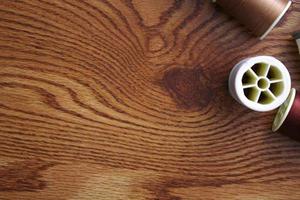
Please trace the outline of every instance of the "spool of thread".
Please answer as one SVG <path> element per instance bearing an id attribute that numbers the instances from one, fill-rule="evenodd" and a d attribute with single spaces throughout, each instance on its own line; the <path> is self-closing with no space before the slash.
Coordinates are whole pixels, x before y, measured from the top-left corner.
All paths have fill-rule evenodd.
<path id="1" fill-rule="evenodd" d="M 291 89 L 290 93 L 288 97 L 284 103 L 279 109 L 277 113 L 273 122 L 272 131 L 274 132 L 278 131 L 296 140 L 300 141 L 300 94 L 295 88 Z M 300 32 L 296 32 L 293 36 L 295 39 L 298 46 L 299 52 L 300 55 Z"/>
<path id="2" fill-rule="evenodd" d="M 300 92 L 298 92 L 293 88 L 290 92 L 289 96 L 283 105 L 280 107 L 274 120 L 272 129 L 274 132 L 277 131 L 281 132 L 281 133 L 290 137 L 296 140 L 300 141 Z"/>
<path id="3" fill-rule="evenodd" d="M 300 55 L 300 32 L 297 32 L 293 35 L 295 39 L 298 46 L 299 52 Z"/>
<path id="4" fill-rule="evenodd" d="M 268 34 L 277 24 L 284 15 L 290 6 L 292 1 L 290 0 L 212 0 L 223 8 L 226 12 L 234 17 L 243 24 L 257 36 L 261 39 L 265 38 Z"/>

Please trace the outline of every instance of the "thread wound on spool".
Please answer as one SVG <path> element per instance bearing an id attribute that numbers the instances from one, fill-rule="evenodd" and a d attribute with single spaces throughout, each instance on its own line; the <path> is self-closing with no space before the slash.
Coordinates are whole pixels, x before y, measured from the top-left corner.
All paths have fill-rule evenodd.
<path id="1" fill-rule="evenodd" d="M 284 15 L 290 6 L 292 1 L 288 0 L 230 0 L 216 0 L 216 3 L 220 5 L 227 13 L 231 15 L 237 19 L 256 35 L 262 39 L 277 25 L 280 20 Z"/>

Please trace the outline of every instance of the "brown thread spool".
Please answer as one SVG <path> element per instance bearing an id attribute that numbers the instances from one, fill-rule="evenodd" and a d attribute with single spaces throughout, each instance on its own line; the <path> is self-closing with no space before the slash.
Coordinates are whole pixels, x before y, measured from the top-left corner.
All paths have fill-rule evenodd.
<path id="1" fill-rule="evenodd" d="M 256 35 L 262 39 L 272 30 L 284 15 L 290 6 L 292 1 L 290 0 L 212 0 L 223 8 L 227 13 L 231 15 L 237 19 Z"/>

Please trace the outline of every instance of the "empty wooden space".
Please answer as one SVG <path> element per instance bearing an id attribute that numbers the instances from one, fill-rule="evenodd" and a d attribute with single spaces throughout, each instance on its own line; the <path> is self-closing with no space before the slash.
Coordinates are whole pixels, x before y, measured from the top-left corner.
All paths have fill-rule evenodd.
<path id="1" fill-rule="evenodd" d="M 1 0 L 0 5 L 0 199 L 82 200 L 87 199 L 110 200 L 114 199 L 207 200 L 222 200 L 226 199 L 257 200 L 300 200 L 300 144 L 284 136 L 270 131 L 275 112 L 260 113 L 249 110 L 233 100 L 227 89 L 227 81 L 230 70 L 241 59 L 256 55 L 271 55 L 281 60 L 288 68 L 291 74 L 294 87 L 300 89 L 300 56 L 290 33 L 300 29 L 300 2 L 296 0 L 287 15 L 265 40 L 261 41 L 254 37 L 242 26 L 206 0 L 90 0 L 86 1 L 64 0 Z"/>

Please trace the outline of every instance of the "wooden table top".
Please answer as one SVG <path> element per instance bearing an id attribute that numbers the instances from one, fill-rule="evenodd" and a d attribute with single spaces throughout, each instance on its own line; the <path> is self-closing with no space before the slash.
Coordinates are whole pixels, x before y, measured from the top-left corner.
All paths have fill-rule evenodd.
<path id="1" fill-rule="evenodd" d="M 257 200 L 300 199 L 300 144 L 282 135 L 271 133 L 270 128 L 275 112 L 259 113 L 247 109 L 233 100 L 227 89 L 227 81 L 230 70 L 241 59 L 256 55 L 272 55 L 281 60 L 288 68 L 291 74 L 294 87 L 300 89 L 300 57 L 290 33 L 300 29 L 300 3 L 296 0 L 285 18 L 265 40 L 261 41 L 254 37 L 242 26 L 208 1 L 194 0 L 93 0 L 85 1 L 63 0 L 2 0 L 0 4 L 0 199 L 19 199 L 66 200 L 99 199 L 104 200 L 121 199 L 200 200 L 222 200 L 226 199 Z"/>

